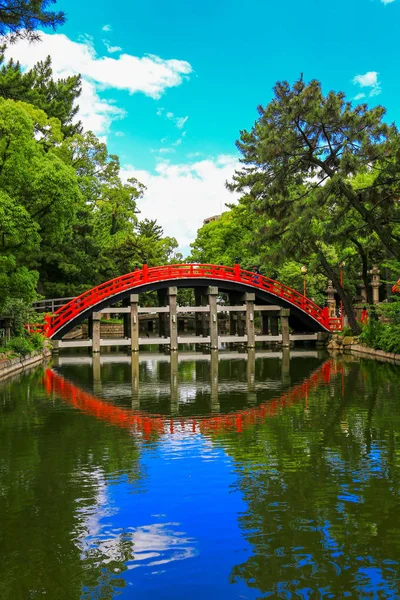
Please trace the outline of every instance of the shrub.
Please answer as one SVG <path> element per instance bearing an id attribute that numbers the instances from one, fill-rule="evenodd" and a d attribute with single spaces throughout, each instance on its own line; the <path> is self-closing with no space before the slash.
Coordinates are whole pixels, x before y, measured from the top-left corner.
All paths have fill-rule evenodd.
<path id="1" fill-rule="evenodd" d="M 35 333 L 30 335 L 28 339 L 30 343 L 31 343 L 35 350 L 41 351 L 45 348 L 46 337 L 39 333 Z"/>
<path id="2" fill-rule="evenodd" d="M 24 356 L 34 351 L 35 349 L 32 343 L 25 337 L 19 336 L 20 337 L 15 337 L 10 340 L 7 344 L 7 350 L 11 350 L 16 353 Z"/>
<path id="3" fill-rule="evenodd" d="M 400 353 L 400 324 L 385 324 L 380 321 L 370 319 L 368 323 L 364 326 L 359 340 L 370 347 L 388 352 L 396 353 Z"/>
<path id="4" fill-rule="evenodd" d="M 341 332 L 340 332 L 343 337 L 353 336 L 353 334 L 352 330 L 350 326 L 347 326 L 343 328 Z"/>

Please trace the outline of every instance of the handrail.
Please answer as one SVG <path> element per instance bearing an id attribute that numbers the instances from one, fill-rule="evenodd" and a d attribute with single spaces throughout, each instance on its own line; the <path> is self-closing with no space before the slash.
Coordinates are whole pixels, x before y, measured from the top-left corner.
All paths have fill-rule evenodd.
<path id="1" fill-rule="evenodd" d="M 313 318 L 326 330 L 330 330 L 330 320 L 327 308 L 322 308 L 295 290 L 279 282 L 257 273 L 241 269 L 239 265 L 231 266 L 189 263 L 149 267 L 145 264 L 143 269 L 128 273 L 103 283 L 85 292 L 62 306 L 51 316 L 44 317 L 46 321 L 45 332 L 47 337 L 51 337 L 69 321 L 96 304 L 123 292 L 140 286 L 145 283 L 158 282 L 179 279 L 190 279 L 203 278 L 217 280 L 237 282 L 265 291 L 292 304 Z"/>

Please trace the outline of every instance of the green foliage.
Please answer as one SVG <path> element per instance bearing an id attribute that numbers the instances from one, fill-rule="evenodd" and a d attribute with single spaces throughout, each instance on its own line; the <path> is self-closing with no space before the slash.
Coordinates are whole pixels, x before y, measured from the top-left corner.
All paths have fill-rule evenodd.
<path id="1" fill-rule="evenodd" d="M 2 311 L 4 315 L 11 319 L 12 323 L 12 331 L 14 336 L 20 337 L 24 335 L 25 331 L 24 325 L 28 320 L 29 310 L 29 306 L 23 299 L 19 298 L 8 297 L 3 304 Z"/>
<path id="2" fill-rule="evenodd" d="M 383 120 L 385 110 L 381 107 L 370 109 L 365 105 L 353 107 L 342 93 L 330 92 L 324 96 L 319 82 L 314 80 L 307 84 L 302 77 L 292 85 L 285 81 L 276 83 L 274 98 L 266 107 L 258 107 L 259 116 L 250 131 L 242 130 L 237 146 L 241 154 L 241 168 L 236 171 L 227 188 L 241 194 L 239 204 L 219 219 L 201 228 L 192 247 L 192 259 L 203 262 L 218 262 L 233 264 L 235 256 L 239 257 L 241 266 L 257 265 L 262 273 L 302 291 L 301 264 L 307 267 L 307 293 L 320 304 L 324 301 L 327 278 L 331 279 L 349 318 L 352 333 L 361 331 L 351 307 L 358 292 L 360 274 L 371 302 L 371 290 L 368 272 L 373 263 L 388 265 L 393 273 L 400 256 L 400 206 L 398 202 L 400 183 L 398 176 L 400 156 L 400 137 L 395 126 L 388 126 Z"/>
<path id="3" fill-rule="evenodd" d="M 400 301 L 389 304 L 381 304 L 378 308 L 378 312 L 380 316 L 379 320 L 372 315 L 364 326 L 360 337 L 360 341 L 370 347 L 392 353 L 400 354 Z"/>
<path id="4" fill-rule="evenodd" d="M 144 187 L 135 179 L 123 181 L 118 157 L 109 154 L 106 145 L 98 140 L 92 132 L 83 133 L 80 123 L 75 122 L 77 110 L 76 101 L 80 93 L 80 76 L 53 81 L 50 58 L 24 73 L 16 62 L 4 63 L 4 47 L 0 52 L 0 312 L 4 312 L 6 299 L 21 298 L 26 304 L 36 300 L 39 293 L 51 297 L 74 296 L 104 281 L 133 270 L 146 259 L 149 265 L 182 260 L 176 252 L 177 243 L 174 238 L 164 237 L 162 229 L 155 221 L 139 221 L 137 203 L 143 195 Z"/>
<path id="5" fill-rule="evenodd" d="M 28 338 L 34 349 L 38 351 L 43 351 L 45 347 L 47 341 L 46 337 L 39 333 L 32 333 L 34 334 L 30 334 L 29 338 Z"/>
<path id="6" fill-rule="evenodd" d="M 25 356 L 33 352 L 35 348 L 31 341 L 27 337 L 23 336 L 17 336 L 19 337 L 14 337 L 8 342 L 6 346 L 7 350 L 10 350 L 14 352 L 19 355 Z"/>
<path id="7" fill-rule="evenodd" d="M 3 36 L 7 35 L 12 43 L 20 39 L 28 39 L 30 42 L 40 40 L 39 28 L 49 27 L 53 29 L 65 22 L 65 14 L 60 11 L 57 12 L 49 10 L 50 6 L 55 3 L 55 0 L 2 0 L 0 7 L 0 35 Z"/>

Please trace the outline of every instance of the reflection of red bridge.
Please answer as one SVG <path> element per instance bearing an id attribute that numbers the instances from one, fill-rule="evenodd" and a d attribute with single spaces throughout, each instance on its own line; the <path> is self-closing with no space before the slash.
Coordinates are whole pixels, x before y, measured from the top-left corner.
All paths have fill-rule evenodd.
<path id="1" fill-rule="evenodd" d="M 207 432 L 230 430 L 240 431 L 267 418 L 273 417 L 283 408 L 308 398 L 308 393 L 323 384 L 329 383 L 331 376 L 332 362 L 328 360 L 308 378 L 277 398 L 263 403 L 258 406 L 238 412 L 201 418 L 168 419 L 159 415 L 148 415 L 139 411 L 120 408 L 81 389 L 51 369 L 46 370 L 44 378 L 44 386 L 48 394 L 54 393 L 70 404 L 88 414 L 117 426 L 126 428 L 143 433 L 146 439 L 152 434 L 174 433 L 179 430 L 179 426 L 192 431 Z"/>

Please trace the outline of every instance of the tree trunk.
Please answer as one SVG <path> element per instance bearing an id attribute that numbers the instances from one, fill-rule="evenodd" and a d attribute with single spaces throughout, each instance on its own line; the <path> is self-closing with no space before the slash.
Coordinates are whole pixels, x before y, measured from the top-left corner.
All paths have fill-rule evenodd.
<path id="1" fill-rule="evenodd" d="M 321 250 L 315 244 L 315 250 L 328 277 L 332 280 L 333 284 L 337 291 L 342 302 L 347 315 L 348 316 L 349 324 L 354 335 L 358 335 L 361 333 L 361 329 L 359 323 L 357 322 L 355 314 L 353 310 L 352 303 L 349 297 L 345 292 L 342 286 L 341 286 L 339 278 Z"/>
<path id="2" fill-rule="evenodd" d="M 357 248 L 360 254 L 362 263 L 362 270 L 361 274 L 363 282 L 365 287 L 367 298 L 367 303 L 372 305 L 373 301 L 372 294 L 372 289 L 369 282 L 368 273 L 368 256 L 360 242 L 354 238 L 350 237 L 350 239 L 354 244 Z"/>
<path id="3" fill-rule="evenodd" d="M 389 230 L 376 219 L 374 215 L 370 213 L 360 201 L 356 192 L 342 181 L 339 181 L 339 186 L 341 190 L 355 210 L 361 215 L 364 220 L 378 236 L 383 244 L 390 254 L 396 258 L 400 258 L 400 245 L 394 241 Z"/>

